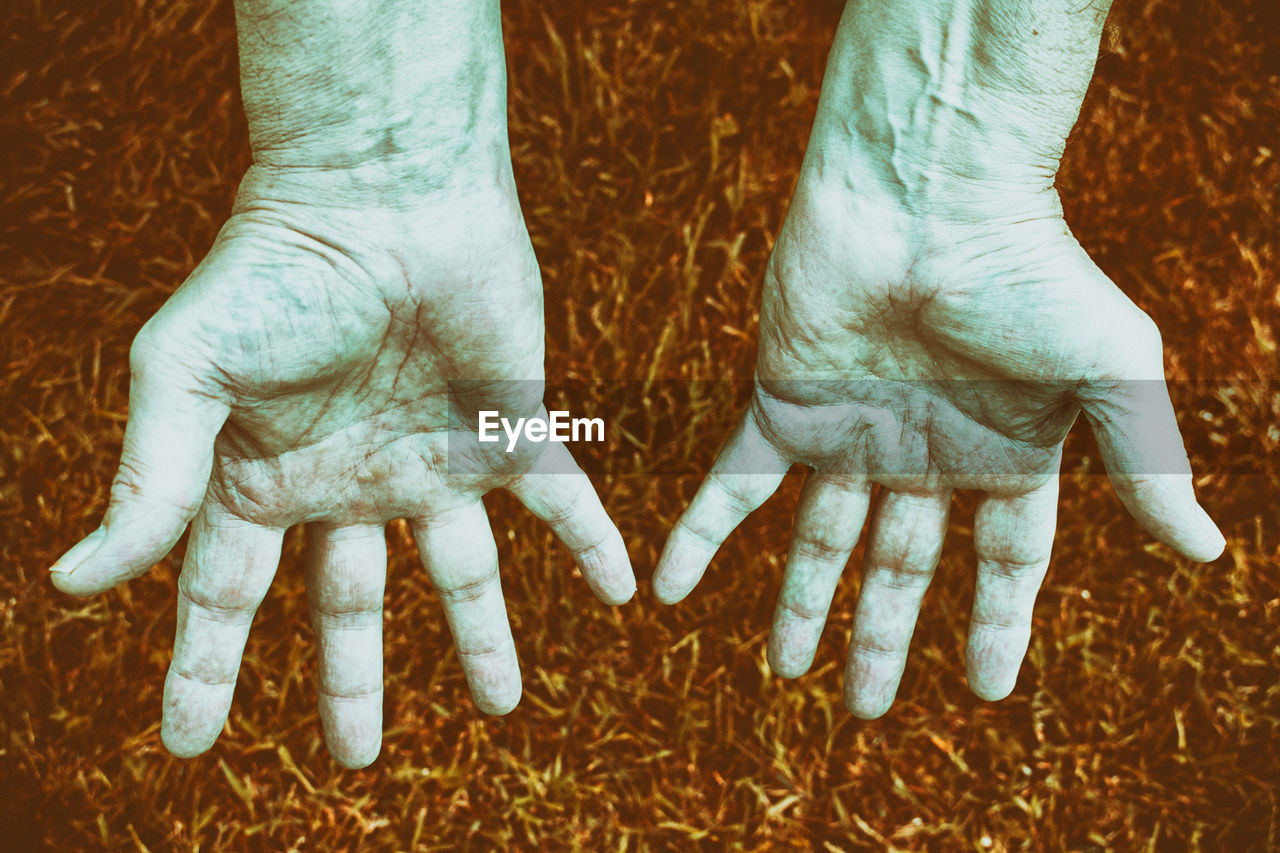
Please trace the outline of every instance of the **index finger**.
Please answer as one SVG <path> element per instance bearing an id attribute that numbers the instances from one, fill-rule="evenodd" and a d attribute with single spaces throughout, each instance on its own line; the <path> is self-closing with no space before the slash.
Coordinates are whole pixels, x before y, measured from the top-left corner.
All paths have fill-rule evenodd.
<path id="1" fill-rule="evenodd" d="M 663 603 L 674 604 L 687 596 L 702 578 L 711 559 L 732 531 L 775 492 L 788 470 L 789 464 L 766 440 L 749 412 L 725 445 L 707 477 L 671 531 L 653 576 L 654 595 Z"/>
<path id="2" fill-rule="evenodd" d="M 547 524 L 567 548 L 595 595 L 605 604 L 618 605 L 628 602 L 636 591 L 636 582 L 630 560 L 620 533 L 603 506 L 590 480 L 573 459 L 568 449 L 557 443 L 549 446 L 532 470 L 507 487 L 531 512 Z"/>
<path id="3" fill-rule="evenodd" d="M 178 583 L 177 627 L 173 657 L 165 682 L 161 732 L 165 747 L 177 757 L 197 756 L 213 745 L 227 718 L 252 620 L 273 579 L 280 559 L 283 530 L 256 525 L 229 513 L 212 500 L 207 500 L 193 521 L 191 537 Z"/>
<path id="4" fill-rule="evenodd" d="M 978 574 L 966 650 L 966 662 L 969 685 L 977 696 L 992 702 L 1011 694 L 1030 640 L 1034 604 L 1048 567 L 1055 534 L 1059 478 L 1056 473 L 1045 484 L 1029 492 L 1014 496 L 987 495 L 980 503 L 975 520 L 974 537 L 978 558 Z"/>

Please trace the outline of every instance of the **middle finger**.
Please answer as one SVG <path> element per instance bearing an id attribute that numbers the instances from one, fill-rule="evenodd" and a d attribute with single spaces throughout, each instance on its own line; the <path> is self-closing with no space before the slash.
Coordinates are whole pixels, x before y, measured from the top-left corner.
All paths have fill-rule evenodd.
<path id="1" fill-rule="evenodd" d="M 871 720 L 884 714 L 892 704 L 902 675 L 921 602 L 937 566 L 945 534 L 951 498 L 950 491 L 922 495 L 886 490 L 879 502 L 872 525 L 864 566 L 863 580 L 855 613 L 853 631 L 846 667 L 844 689 L 846 705 L 855 716 Z"/>

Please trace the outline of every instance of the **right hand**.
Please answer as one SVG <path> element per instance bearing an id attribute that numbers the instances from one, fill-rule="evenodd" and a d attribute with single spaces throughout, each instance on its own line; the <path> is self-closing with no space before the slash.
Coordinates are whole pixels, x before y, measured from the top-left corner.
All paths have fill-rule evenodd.
<path id="1" fill-rule="evenodd" d="M 351 177 L 341 169 L 266 169 L 254 166 L 241 186 L 233 214 L 200 266 L 140 332 L 133 346 L 130 408 L 121 461 L 103 524 L 53 566 L 53 584 L 72 595 L 94 595 L 147 571 L 173 547 L 189 521 L 193 526 L 179 582 L 177 638 L 165 690 L 162 737 L 169 751 L 186 758 L 208 749 L 224 726 L 252 618 L 274 577 L 286 528 L 307 524 L 307 588 L 319 656 L 319 706 L 331 754 L 349 768 L 369 764 L 379 752 L 382 726 L 382 608 L 387 554 L 383 527 L 391 518 L 409 518 L 424 567 L 442 602 L 472 694 L 481 710 L 502 715 L 516 706 L 522 681 L 500 587 L 496 548 L 481 499 L 492 488 L 506 488 L 554 529 L 601 600 L 620 605 L 636 588 L 624 543 L 587 479 L 560 444 L 508 456 L 500 450 L 460 472 L 446 439 L 453 380 L 486 381 L 465 404 L 525 417 L 539 412 L 543 363 L 542 291 L 539 271 L 509 178 L 487 190 L 400 205 L 348 207 L 325 202 Z"/>

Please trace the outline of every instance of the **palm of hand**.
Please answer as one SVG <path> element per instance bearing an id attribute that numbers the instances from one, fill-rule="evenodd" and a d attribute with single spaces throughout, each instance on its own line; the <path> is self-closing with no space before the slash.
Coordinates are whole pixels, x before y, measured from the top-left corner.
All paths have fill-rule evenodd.
<path id="1" fill-rule="evenodd" d="M 1048 565 L 1056 521 L 1057 474 L 1064 438 L 1082 407 L 1094 426 L 1109 470 L 1125 503 L 1154 533 L 1190 555 L 1212 558 L 1221 539 L 1194 500 L 1163 377 L 1159 337 L 1150 321 L 1096 269 L 1056 216 L 999 225 L 923 220 L 892 211 L 871 211 L 842 196 L 815 198 L 801 188 L 775 248 L 765 282 L 756 393 L 746 416 L 688 509 L 678 522 L 655 573 L 655 590 L 664 601 L 680 600 L 696 584 L 717 547 L 739 522 L 773 493 L 789 465 L 798 461 L 813 468 L 802 492 L 769 645 L 770 665 L 783 676 L 800 676 L 812 662 L 840 574 L 860 536 L 875 482 L 883 487 L 870 529 L 845 678 L 845 702 L 856 715 L 871 718 L 888 711 L 901 678 L 918 610 L 941 553 L 952 489 L 983 491 L 975 527 L 979 575 L 967 653 L 969 684 L 983 698 L 1000 699 L 1012 690 L 1029 638 L 1033 602 Z"/>
<path id="2" fill-rule="evenodd" d="M 527 455 L 482 475 L 449 475 L 446 433 L 454 379 L 494 379 L 489 405 L 530 415 L 540 404 L 535 392 L 542 373 L 541 290 L 536 263 L 525 241 L 491 259 L 445 257 L 427 247 L 416 260 L 402 257 L 378 276 L 359 268 L 346 276 L 321 256 L 233 242 L 221 277 L 243 283 L 241 292 L 214 284 L 198 316 L 225 318 L 225 327 L 212 329 L 208 350 L 222 354 L 219 381 L 237 402 L 215 445 L 212 493 L 231 513 L 279 528 L 310 520 L 336 524 L 373 524 L 400 517 L 420 518 L 465 503 L 529 470 L 535 460 Z"/>
<path id="3" fill-rule="evenodd" d="M 1158 347 L 1148 320 L 1095 270 L 1065 230 L 1046 223 L 1022 223 L 996 231 L 940 222 L 915 224 L 862 213 L 861 220 L 893 224 L 880 233 L 863 234 L 846 209 L 806 210 L 794 210 L 775 250 L 765 286 L 755 414 L 774 444 L 791 458 L 806 461 L 818 470 L 867 475 L 890 488 L 918 492 L 965 488 L 1001 492 L 1029 490 L 1056 471 L 1058 452 L 1079 408 L 1073 395 L 1080 386 L 1137 366 L 1161 376 Z M 1027 245 L 1039 247 L 1041 271 L 1027 263 Z M 1091 319 L 1100 307 L 1113 318 L 1110 329 Z"/>
<path id="4" fill-rule="evenodd" d="M 450 406 L 459 402 L 455 380 L 468 380 L 465 403 L 528 416 L 540 408 L 542 368 L 541 290 L 537 266 L 515 202 L 403 214 L 294 209 L 241 193 L 237 210 L 196 272 L 149 323 L 135 342 L 129 428 L 108 514 L 101 529 L 64 558 L 54 580 L 69 593 L 92 594 L 141 573 L 164 556 L 190 520 L 193 528 L 179 584 L 179 630 L 166 687 L 162 735 L 173 753 L 190 756 L 210 747 L 226 717 L 250 623 L 275 574 L 285 528 L 308 523 L 307 585 L 320 656 L 320 708 L 331 750 L 341 763 L 359 767 L 376 757 L 381 739 L 381 614 L 386 563 L 384 524 L 394 518 L 410 518 L 425 568 L 440 595 L 476 704 L 493 714 L 509 711 L 520 698 L 520 674 L 498 580 L 496 547 L 480 497 L 495 486 L 508 488 L 565 541 L 596 593 L 612 604 L 627 600 L 635 588 L 624 546 L 585 476 L 538 476 L 539 469 L 564 448 L 490 455 L 450 471 L 447 434 Z"/>

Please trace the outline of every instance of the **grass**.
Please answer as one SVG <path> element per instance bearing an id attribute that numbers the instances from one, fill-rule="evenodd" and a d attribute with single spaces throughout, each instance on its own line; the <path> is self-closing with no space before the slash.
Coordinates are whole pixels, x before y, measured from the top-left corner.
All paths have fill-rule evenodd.
<path id="1" fill-rule="evenodd" d="M 1267 0 L 1133 0 L 1122 6 L 1060 179 L 1069 220 L 1092 255 L 1162 327 L 1171 377 L 1213 381 L 1176 388 L 1202 495 L 1228 536 L 1227 554 L 1210 566 L 1191 565 L 1148 539 L 1084 462 L 1065 477 L 1054 564 L 1038 605 L 1031 649 L 1014 696 L 993 705 L 971 697 L 963 681 L 963 640 L 972 590 L 972 496 L 959 498 L 940 572 L 926 601 L 897 705 L 882 721 L 858 722 L 841 708 L 840 672 L 856 590 L 856 571 L 841 586 L 813 673 L 793 682 L 771 676 L 763 652 L 798 483 L 795 477 L 729 541 L 696 594 L 676 609 L 656 605 L 643 582 L 697 478 L 625 476 L 641 467 L 634 452 L 596 482 L 628 542 L 643 585 L 636 602 L 614 611 L 597 605 L 550 534 L 502 494 L 490 499 L 526 694 L 510 717 L 485 718 L 471 704 L 437 604 L 401 524 L 392 524 L 386 632 L 386 735 L 382 757 L 364 772 L 343 771 L 326 756 L 315 709 L 315 669 L 294 531 L 277 581 L 254 626 L 229 724 L 215 749 L 191 762 L 171 759 L 159 744 L 160 696 L 173 633 L 177 553 L 144 578 L 91 601 L 58 595 L 44 569 L 101 515 L 126 416 L 128 341 L 210 244 L 248 159 L 229 3 L 13 0 L 0 16 L 0 621 L 0 848 L 199 850 L 458 849 L 711 850 L 1259 850 L 1280 847 L 1280 587 L 1278 322 L 1280 22 Z M 799 165 L 840 3 L 511 0 L 505 9 L 511 77 L 511 133 L 522 200 L 547 285 L 549 373 L 553 380 L 750 378 L 760 277 Z M 672 467 L 704 453 L 687 439 L 662 449 Z M 729 402 L 704 422 L 729 426 Z"/>

